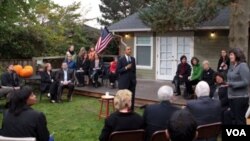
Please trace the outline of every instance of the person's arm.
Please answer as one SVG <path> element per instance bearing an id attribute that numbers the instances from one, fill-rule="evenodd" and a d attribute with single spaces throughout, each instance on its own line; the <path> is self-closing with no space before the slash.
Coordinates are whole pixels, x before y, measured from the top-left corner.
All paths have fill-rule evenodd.
<path id="1" fill-rule="evenodd" d="M 239 74 L 241 78 L 241 81 L 231 82 L 233 81 L 229 82 L 228 83 L 229 87 L 233 88 L 234 89 L 245 87 L 249 86 L 249 80 L 250 76 L 249 73 L 249 69 L 246 63 L 241 63 L 239 67 L 240 67 L 239 70 Z"/>
<path id="2" fill-rule="evenodd" d="M 121 57 L 118 62 L 117 71 L 120 75 L 121 74 L 127 71 L 126 66 L 123 66 L 122 63 L 122 58 L 124 57 Z"/>
<path id="3" fill-rule="evenodd" d="M 145 129 L 147 126 L 147 121 L 146 123 L 147 119 L 147 109 L 149 108 L 145 107 L 143 115 L 143 128 Z"/>
<path id="4" fill-rule="evenodd" d="M 221 59 L 219 59 L 217 66 L 217 71 L 219 72 L 220 71 Z"/>
<path id="5" fill-rule="evenodd" d="M 36 139 L 39 141 L 48 141 L 49 139 L 50 134 L 49 133 L 47 126 L 47 123 L 45 115 L 42 113 L 41 113 L 38 118 L 37 129 L 36 131 L 38 132 L 36 133 L 37 135 Z"/>
<path id="6" fill-rule="evenodd" d="M 196 73 L 192 78 L 192 80 L 199 80 L 201 77 L 203 71 L 200 65 L 199 65 L 196 71 L 198 71 Z"/>
<path id="7" fill-rule="evenodd" d="M 110 125 L 109 118 L 105 119 L 105 121 L 104 126 L 101 133 L 99 137 L 99 141 L 108 141 L 109 139 L 109 137 L 112 132 L 112 126 Z"/>

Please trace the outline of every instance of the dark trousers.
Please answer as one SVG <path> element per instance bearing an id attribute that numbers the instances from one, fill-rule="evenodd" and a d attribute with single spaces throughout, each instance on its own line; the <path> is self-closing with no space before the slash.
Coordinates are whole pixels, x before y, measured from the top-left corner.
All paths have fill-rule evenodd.
<path id="1" fill-rule="evenodd" d="M 109 75 L 109 79 L 110 83 L 115 83 L 116 79 L 117 78 L 115 73 L 110 73 Z"/>
<path id="2" fill-rule="evenodd" d="M 73 83 L 69 83 L 68 85 L 59 84 L 58 89 L 58 93 L 57 100 L 62 100 L 62 93 L 64 88 L 68 88 L 68 93 L 67 97 L 68 99 L 71 98 L 74 88 L 74 84 Z"/>
<path id="3" fill-rule="evenodd" d="M 91 74 L 90 78 L 95 81 L 95 84 L 97 82 L 100 74 L 101 74 L 101 70 L 93 70 Z"/>
<path id="4" fill-rule="evenodd" d="M 85 73 L 83 72 L 76 72 L 76 77 L 79 83 L 80 84 L 84 85 L 85 84 L 84 81 L 85 83 L 84 77 Z"/>
<path id="5" fill-rule="evenodd" d="M 248 106 L 249 98 L 232 98 L 234 99 L 229 99 L 229 103 L 233 118 L 232 123 L 234 125 L 246 125 L 246 121 L 245 114 L 248 108 Z"/>
<path id="6" fill-rule="evenodd" d="M 57 98 L 58 92 L 57 94 L 58 88 L 58 83 L 54 81 L 51 85 L 50 88 L 51 100 L 56 100 Z"/>
<path id="7" fill-rule="evenodd" d="M 193 85 L 197 85 L 198 84 L 200 80 L 196 80 L 198 79 L 195 80 L 187 81 L 186 86 L 186 90 L 188 95 L 190 95 L 194 94 L 194 92 L 192 88 Z"/>

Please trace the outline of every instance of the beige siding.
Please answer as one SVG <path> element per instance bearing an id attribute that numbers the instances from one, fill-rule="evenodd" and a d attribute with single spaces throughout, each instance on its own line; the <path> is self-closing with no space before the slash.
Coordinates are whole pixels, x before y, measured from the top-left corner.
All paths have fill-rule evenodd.
<path id="1" fill-rule="evenodd" d="M 137 78 L 140 79 L 151 79 L 155 80 L 156 79 L 156 75 L 155 72 L 156 68 L 155 64 L 156 58 L 155 53 L 156 55 L 156 40 L 154 36 L 153 41 L 153 65 L 152 63 L 153 68 L 151 69 L 143 69 L 137 68 Z M 153 36 L 155 35 L 152 33 L 147 32 L 143 33 L 137 32 L 139 33 L 125 33 L 129 35 L 129 38 L 123 38 L 124 42 L 129 46 L 131 46 L 133 51 L 132 52 L 134 53 L 134 36 L 137 35 L 144 35 L 142 34 L 149 35 L 149 34 Z M 120 54 L 123 55 L 124 53 L 124 46 L 121 46 L 120 49 Z M 126 34 L 121 35 L 124 37 L 125 35 Z M 132 55 L 135 56 L 134 54 Z"/>
<path id="2" fill-rule="evenodd" d="M 219 59 L 220 51 L 223 49 L 229 50 L 228 31 L 215 31 L 216 36 L 213 38 L 210 37 L 210 35 L 211 31 L 200 31 L 195 33 L 194 48 L 194 56 L 198 57 L 199 58 L 201 63 L 203 62 L 201 61 L 208 60 L 210 63 L 211 67 L 215 70 L 217 69 L 217 64 Z"/>

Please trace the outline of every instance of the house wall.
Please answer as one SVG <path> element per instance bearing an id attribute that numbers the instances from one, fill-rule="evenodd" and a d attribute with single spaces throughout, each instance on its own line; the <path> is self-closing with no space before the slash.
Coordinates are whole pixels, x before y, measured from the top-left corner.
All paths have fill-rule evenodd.
<path id="1" fill-rule="evenodd" d="M 199 58 L 201 64 L 204 60 L 208 60 L 210 62 L 210 66 L 215 70 L 217 69 L 217 65 L 219 58 L 220 53 L 222 49 L 226 49 L 228 52 L 229 48 L 229 42 L 228 37 L 229 31 L 219 30 L 217 31 L 213 31 L 215 32 L 215 36 L 213 39 L 210 35 L 211 31 L 197 31 L 195 32 L 194 47 L 194 57 L 195 55 L 198 59 Z"/>
<path id="2" fill-rule="evenodd" d="M 151 79 L 155 80 L 156 78 L 156 72 L 155 74 L 156 68 L 156 64 L 155 66 L 156 58 L 156 41 L 155 37 L 153 37 L 153 62 L 152 67 L 153 65 L 152 69 L 141 69 L 137 67 L 137 78 L 142 79 Z M 135 35 L 139 35 L 142 34 L 146 35 L 150 35 L 154 36 L 154 34 L 151 32 L 137 32 L 135 33 L 125 33 L 130 36 L 126 38 L 123 38 L 123 40 L 128 46 L 132 47 L 132 52 L 133 56 L 135 56 L 134 53 L 134 48 L 135 50 L 134 44 L 135 40 L 134 40 Z M 124 48 L 125 48 L 122 44 L 120 47 L 120 55 L 123 55 L 124 53 Z M 124 37 L 125 37 L 125 34 L 119 34 Z"/>

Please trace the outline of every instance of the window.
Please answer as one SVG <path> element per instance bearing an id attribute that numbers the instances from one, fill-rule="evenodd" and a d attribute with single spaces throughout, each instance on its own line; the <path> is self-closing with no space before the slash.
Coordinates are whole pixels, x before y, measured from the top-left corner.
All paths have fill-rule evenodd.
<path id="1" fill-rule="evenodd" d="M 145 36 L 139 35 L 141 36 L 135 36 L 135 55 L 137 66 L 138 68 L 145 69 L 152 69 L 153 52 L 152 47 L 152 41 L 153 43 L 152 39 L 154 39 L 150 36 Z"/>

